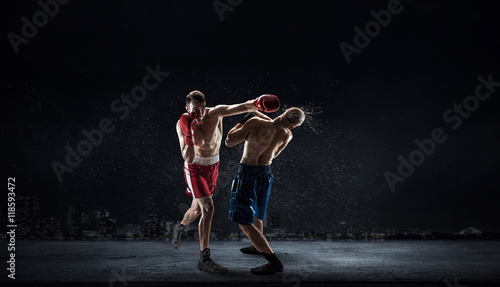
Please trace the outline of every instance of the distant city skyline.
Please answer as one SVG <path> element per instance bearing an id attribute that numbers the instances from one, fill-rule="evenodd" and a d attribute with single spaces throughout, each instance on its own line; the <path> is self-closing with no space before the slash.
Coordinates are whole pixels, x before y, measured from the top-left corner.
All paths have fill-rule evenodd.
<path id="1" fill-rule="evenodd" d="M 173 226 L 176 221 L 158 213 L 139 214 L 136 221 L 128 222 L 114 218 L 108 209 L 87 209 L 80 207 L 68 206 L 66 220 L 52 216 L 40 216 L 41 208 L 38 196 L 17 196 L 16 220 L 18 227 L 18 237 L 23 238 L 50 238 L 54 239 L 73 238 L 79 239 L 86 238 L 149 238 L 166 239 L 171 235 Z M 380 228 L 352 225 L 341 221 L 342 230 L 320 230 L 299 226 L 294 229 L 287 229 L 280 224 L 280 214 L 278 210 L 270 209 L 264 221 L 265 232 L 272 238 L 316 237 L 326 239 L 361 239 L 366 238 L 377 239 L 414 237 L 419 238 L 431 238 L 442 232 L 438 230 L 421 229 L 413 227 L 400 228 L 390 227 Z M 244 234 L 238 229 L 232 229 L 215 227 L 212 233 L 213 238 L 233 238 L 236 233 L 238 238 L 243 238 Z M 481 236 L 484 232 L 471 226 L 452 232 L 456 235 L 467 236 Z M 196 236 L 198 223 L 194 222 L 187 227 L 185 231 L 188 236 Z M 2 211 L 2 218 L 5 222 L 5 213 Z"/>

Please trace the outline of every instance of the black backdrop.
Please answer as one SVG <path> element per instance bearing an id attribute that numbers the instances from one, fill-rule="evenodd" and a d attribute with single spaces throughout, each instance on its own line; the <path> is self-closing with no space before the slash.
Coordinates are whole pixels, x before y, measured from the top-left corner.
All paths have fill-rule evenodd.
<path id="1" fill-rule="evenodd" d="M 443 118 L 444 112 L 474 93 L 480 76 L 500 81 L 499 58 L 499 23 L 495 1 L 401 1 L 399 14 L 392 14 L 391 21 L 347 62 L 339 45 L 342 41 L 354 46 L 355 27 L 361 28 L 374 19 L 370 12 L 386 9 L 389 1 L 237 1 L 72 1 L 59 7 L 59 11 L 27 43 L 19 44 L 17 54 L 7 36 L 12 32 L 22 37 L 22 16 L 31 21 L 41 7 L 33 1 L 16 1 L 2 7 L 3 36 L 0 86 L 2 97 L 2 161 L 4 178 L 16 176 L 18 194 L 39 196 L 42 216 L 55 216 L 64 221 L 69 205 L 84 208 L 106 208 L 121 222 L 135 222 L 140 214 L 155 213 L 166 215 L 169 220 L 181 220 L 180 207 L 189 203 L 182 171 L 182 161 L 174 126 L 184 108 L 184 96 L 196 88 L 206 93 L 209 106 L 242 102 L 267 92 L 280 96 L 283 107 L 298 106 L 308 113 L 306 123 L 294 131 L 294 140 L 273 164 L 276 179 L 269 208 L 278 212 L 281 226 L 292 230 L 300 227 L 320 231 L 340 230 L 346 224 L 382 229 L 388 226 L 455 232 L 469 226 L 498 233 L 499 150 L 499 91 L 494 92 L 455 130 Z M 124 119 L 113 122 L 115 127 L 71 173 L 65 173 L 60 182 L 51 165 L 56 161 L 64 164 L 68 146 L 74 149 L 85 137 L 81 131 L 98 128 L 100 120 L 120 116 L 111 110 L 111 103 L 141 83 L 148 66 L 154 69 L 158 64 L 161 71 L 171 73 Z M 434 128 L 443 128 L 448 138 L 392 192 L 384 176 L 386 171 L 398 174 L 399 154 L 406 158 L 416 147 L 414 140 L 429 138 Z M 222 146 L 220 173 L 215 199 L 215 227 L 237 228 L 227 220 L 228 196 L 231 180 L 243 150 Z M 240 117 L 224 118 L 224 136 Z"/>

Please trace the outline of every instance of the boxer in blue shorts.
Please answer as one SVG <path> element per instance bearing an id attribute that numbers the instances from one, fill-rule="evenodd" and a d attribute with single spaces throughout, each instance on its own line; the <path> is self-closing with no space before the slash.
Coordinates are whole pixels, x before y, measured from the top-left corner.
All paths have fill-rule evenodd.
<path id="1" fill-rule="evenodd" d="M 263 166 L 253 166 L 240 163 L 238 168 L 238 172 L 234 178 L 231 190 L 231 208 L 229 212 L 229 218 L 233 221 L 242 224 L 249 225 L 254 223 L 254 217 L 261 221 L 265 218 L 267 206 L 272 185 L 273 180 L 273 176 L 271 172 L 271 165 Z"/>
<path id="2" fill-rule="evenodd" d="M 225 142 L 227 146 L 231 147 L 245 141 L 243 154 L 239 166 L 238 171 L 233 180 L 231 189 L 229 219 L 237 223 L 253 244 L 251 247 L 240 249 L 244 253 L 263 254 L 268 261 L 265 265 L 250 269 L 252 273 L 258 275 L 274 274 L 284 270 L 283 265 L 272 250 L 263 234 L 263 226 L 262 222 L 265 217 L 269 197 L 274 177 L 271 172 L 271 164 L 273 159 L 277 157 L 293 137 L 291 129 L 301 125 L 305 118 L 305 114 L 299 108 L 289 108 L 281 115 L 273 120 L 259 112 L 248 113 L 238 124 L 229 131 Z"/>

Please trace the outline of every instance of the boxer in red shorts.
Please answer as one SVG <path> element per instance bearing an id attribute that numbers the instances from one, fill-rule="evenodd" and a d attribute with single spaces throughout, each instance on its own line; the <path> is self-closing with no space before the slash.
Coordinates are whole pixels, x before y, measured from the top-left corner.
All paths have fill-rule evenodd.
<path id="1" fill-rule="evenodd" d="M 188 186 L 186 190 L 186 193 L 193 198 L 198 198 L 208 196 L 212 196 L 214 191 L 218 175 L 219 160 L 219 156 L 218 154 L 212 157 L 200 157 L 196 156 L 193 164 L 184 163 L 184 175 Z"/>
<path id="2" fill-rule="evenodd" d="M 232 105 L 218 105 L 212 108 L 206 107 L 206 102 L 204 94 L 196 90 L 189 93 L 186 98 L 186 111 L 177 123 L 176 128 L 182 155 L 184 159 L 184 173 L 187 185 L 186 193 L 192 198 L 191 206 L 186 212 L 181 222 L 174 226 L 172 243 L 175 248 L 179 248 L 183 229 L 201 215 L 198 226 L 200 242 L 200 259 L 198 263 L 198 269 L 206 272 L 222 274 L 228 272 L 227 268 L 216 263 L 210 258 L 209 239 L 214 207 L 212 197 L 215 187 L 218 174 L 219 158 L 219 151 L 222 139 L 222 121 L 223 117 L 259 110 L 272 112 L 279 108 L 279 101 L 277 97 L 272 95 L 263 95 L 254 100 L 250 100 L 244 103 Z"/>

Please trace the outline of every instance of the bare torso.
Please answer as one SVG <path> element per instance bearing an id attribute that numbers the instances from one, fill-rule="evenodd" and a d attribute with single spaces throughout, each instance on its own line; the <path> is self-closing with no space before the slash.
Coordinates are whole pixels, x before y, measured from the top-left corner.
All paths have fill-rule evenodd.
<path id="1" fill-rule="evenodd" d="M 195 160 L 195 156 L 204 157 L 210 157 L 218 154 L 222 140 L 222 135 L 223 131 L 222 122 L 223 117 L 230 116 L 247 112 L 253 112 L 257 110 L 257 108 L 254 104 L 254 100 L 249 100 L 243 103 L 231 105 L 218 105 L 212 108 L 205 108 L 205 106 L 198 103 L 196 109 L 200 110 L 204 109 L 201 118 L 196 125 L 192 126 L 194 146 L 185 144 L 185 136 L 180 127 L 180 121 L 177 122 L 176 128 L 182 155 L 186 162 L 191 163 Z M 190 103 L 190 109 L 194 109 L 193 103 Z M 185 110 L 188 110 L 187 105 Z"/>
<path id="2" fill-rule="evenodd" d="M 271 164 L 273 160 L 292 138 L 292 134 L 290 130 L 285 128 L 273 121 L 259 118 L 252 118 L 252 128 L 245 141 L 243 155 L 240 162 L 244 164 L 253 165 L 267 165 Z"/>
<path id="3" fill-rule="evenodd" d="M 198 122 L 193 128 L 193 137 L 195 145 L 195 155 L 203 157 L 210 157 L 215 155 L 219 153 L 219 151 L 222 139 L 222 117 L 215 116 L 211 115 L 212 108 L 207 108 L 206 113 L 202 121 Z"/>

